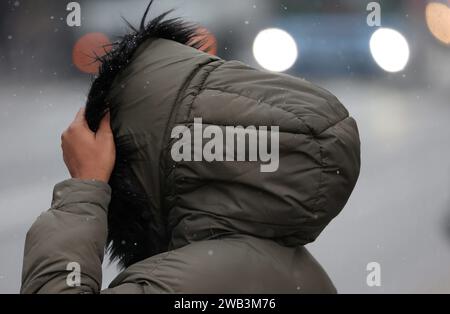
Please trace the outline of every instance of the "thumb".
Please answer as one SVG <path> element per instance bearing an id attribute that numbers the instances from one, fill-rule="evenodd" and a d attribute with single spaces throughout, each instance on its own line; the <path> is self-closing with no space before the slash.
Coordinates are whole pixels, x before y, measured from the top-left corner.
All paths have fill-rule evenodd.
<path id="1" fill-rule="evenodd" d="M 110 112 L 107 112 L 100 122 L 100 124 L 96 134 L 98 136 L 108 135 L 112 135 L 112 132 L 110 124 Z"/>

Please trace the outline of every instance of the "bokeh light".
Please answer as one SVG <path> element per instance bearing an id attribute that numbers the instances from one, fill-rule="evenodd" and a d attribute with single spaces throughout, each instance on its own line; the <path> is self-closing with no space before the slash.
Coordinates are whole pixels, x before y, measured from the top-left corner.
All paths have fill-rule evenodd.
<path id="1" fill-rule="evenodd" d="M 203 41 L 202 46 L 198 49 L 204 52 L 208 53 L 212 55 L 217 55 L 217 40 L 215 36 L 207 29 L 203 27 L 199 27 L 197 30 L 197 35 L 193 37 L 191 43 L 195 43 L 201 41 Z"/>
<path id="2" fill-rule="evenodd" d="M 402 34 L 395 30 L 387 28 L 381 28 L 375 31 L 370 40 L 370 49 L 373 57 L 377 64 L 384 70 L 388 72 L 398 72 L 403 70 L 406 66 L 409 60 L 410 55 L 410 51 L 408 43 L 406 39 Z"/>
<path id="3" fill-rule="evenodd" d="M 93 74 L 97 74 L 99 70 L 100 63 L 94 59 L 97 56 L 102 56 L 111 49 L 110 45 L 111 43 L 109 39 L 105 34 L 101 33 L 88 33 L 79 39 L 75 45 L 73 49 L 72 55 L 73 63 L 80 71 L 87 73 Z"/>
<path id="4" fill-rule="evenodd" d="M 275 28 L 269 28 L 261 31 L 256 37 L 253 44 L 253 54 L 259 65 L 267 70 L 275 72 L 282 72 L 287 70 L 294 65 L 298 57 L 298 49 L 294 38 L 284 30 Z"/>
<path id="5" fill-rule="evenodd" d="M 426 19 L 427 25 L 430 31 L 436 39 L 445 44 L 450 46 L 450 7 L 442 3 L 432 2 L 427 5 L 426 10 Z"/>

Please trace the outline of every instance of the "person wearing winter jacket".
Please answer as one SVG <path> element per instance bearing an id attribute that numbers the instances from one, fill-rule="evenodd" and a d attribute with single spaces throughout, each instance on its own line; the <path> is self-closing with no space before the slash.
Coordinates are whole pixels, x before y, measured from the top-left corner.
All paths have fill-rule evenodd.
<path id="1" fill-rule="evenodd" d="M 128 35 L 100 60 L 102 64 L 99 75 L 92 84 L 85 109 L 80 110 L 75 120 L 62 136 L 63 156 L 72 178 L 55 185 L 51 208 L 40 216 L 27 233 L 24 256 L 21 293 L 335 293 L 336 289 L 327 274 L 304 246 L 315 240 L 324 228 L 344 207 L 357 181 L 360 167 L 360 144 L 357 126 L 341 103 L 329 92 L 305 80 L 255 69 L 237 61 L 227 61 L 198 50 L 205 42 L 198 39 L 197 27 L 177 19 L 167 19 L 165 13 L 145 24 L 148 8 L 140 27 Z M 105 248 L 124 270 L 111 282 L 108 289 L 102 290 L 102 264 Z"/>

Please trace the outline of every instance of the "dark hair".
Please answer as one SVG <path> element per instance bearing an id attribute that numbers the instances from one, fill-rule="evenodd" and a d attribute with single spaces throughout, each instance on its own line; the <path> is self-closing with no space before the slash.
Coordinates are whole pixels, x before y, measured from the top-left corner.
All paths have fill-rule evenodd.
<path id="1" fill-rule="evenodd" d="M 116 138 L 116 150 L 117 154 L 115 168 L 109 182 L 112 188 L 112 195 L 108 215 L 108 249 L 112 260 L 119 260 L 120 265 L 125 267 L 156 254 L 167 250 L 169 239 L 165 231 L 165 226 L 155 226 L 156 222 L 152 208 L 142 187 L 129 166 L 139 149 L 131 137 Z M 107 97 L 116 76 L 128 65 L 139 46 L 146 41 L 161 38 L 172 40 L 196 48 L 204 47 L 205 40 L 197 33 L 198 26 L 194 24 L 185 22 L 178 18 L 165 19 L 171 10 L 160 15 L 146 23 L 152 0 L 147 7 L 138 28 L 133 27 L 129 22 L 124 20 L 132 31 L 111 45 L 111 50 L 103 56 L 95 56 L 95 60 L 101 63 L 99 73 L 93 82 L 88 95 L 86 110 L 86 119 L 92 131 L 96 131 L 102 118 L 111 109 Z"/>

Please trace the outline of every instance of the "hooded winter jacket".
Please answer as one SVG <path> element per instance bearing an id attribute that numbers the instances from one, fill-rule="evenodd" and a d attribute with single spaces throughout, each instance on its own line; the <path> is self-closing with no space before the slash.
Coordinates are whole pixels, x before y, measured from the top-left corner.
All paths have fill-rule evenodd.
<path id="1" fill-rule="evenodd" d="M 52 208 L 40 216 L 28 232 L 26 240 L 22 284 L 22 293 L 99 293 L 101 288 L 101 266 L 104 249 L 108 242 L 112 254 L 125 268 L 104 293 L 332 293 L 336 290 L 325 272 L 303 246 L 315 240 L 322 230 L 344 207 L 356 183 L 360 167 L 360 143 L 356 124 L 336 97 L 327 91 L 304 80 L 285 75 L 261 71 L 236 61 L 225 61 L 174 40 L 154 37 L 139 41 L 130 59 L 115 76 L 103 99 L 111 113 L 111 123 L 117 147 L 117 163 L 109 185 L 95 181 L 67 180 L 55 186 Z M 174 159 L 173 152 L 181 136 L 174 131 L 178 127 L 194 132 L 198 125 L 193 121 L 202 118 L 202 132 L 209 126 L 216 126 L 226 134 L 226 127 L 253 127 L 257 130 L 277 127 L 279 159 L 277 170 L 270 172 L 261 171 L 262 160 L 183 160 Z M 72 287 L 67 280 L 73 277 L 73 262 L 79 263 L 81 278 L 81 285 Z M 102 117 L 96 115 L 95 104 L 88 104 L 87 117 L 92 125 Z M 195 156 L 196 148 L 194 144 L 188 146 L 190 156 Z M 203 139 L 203 147 L 209 139 Z"/>

